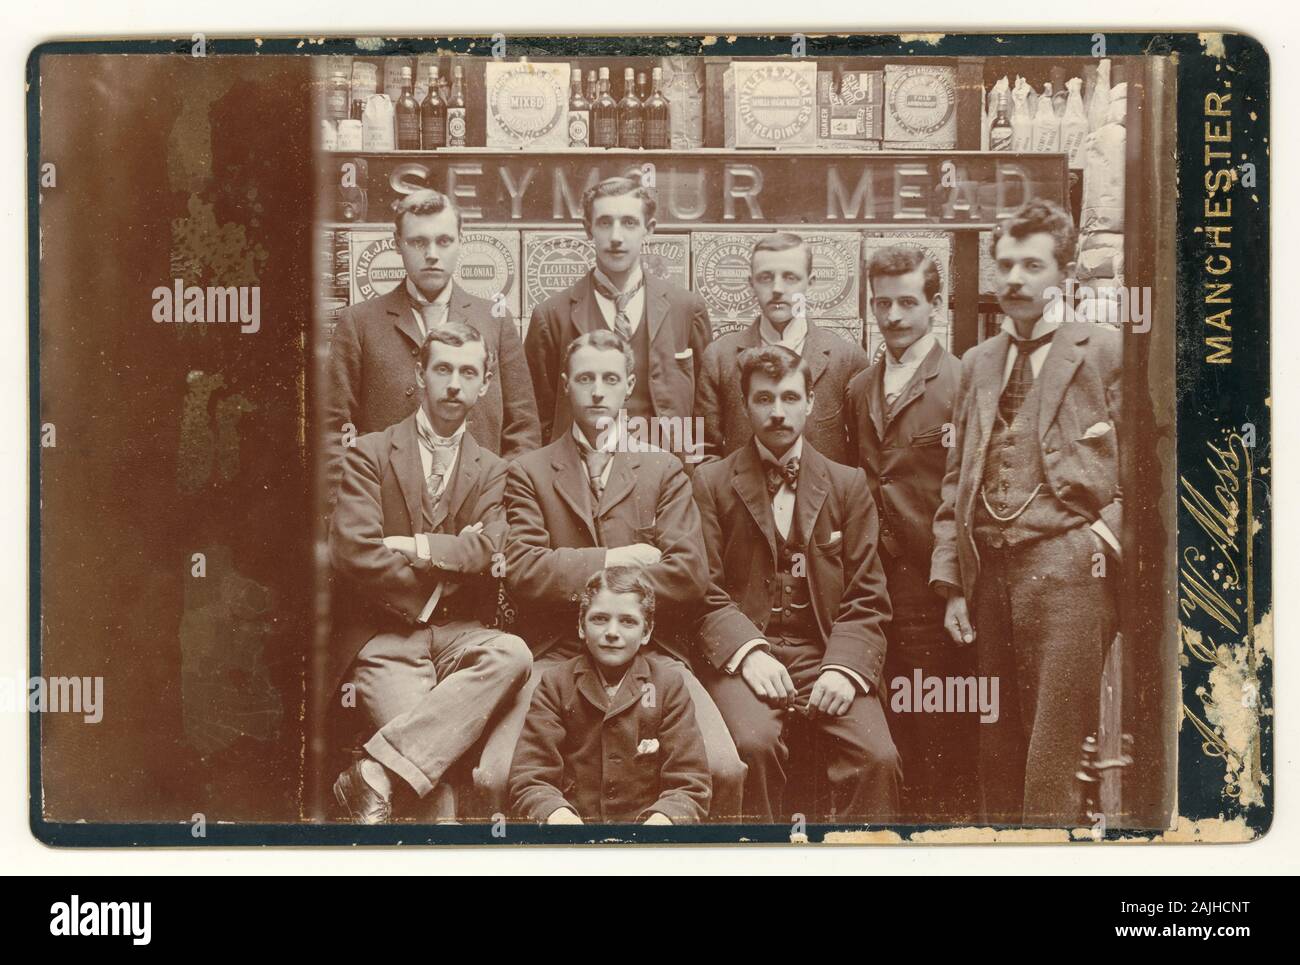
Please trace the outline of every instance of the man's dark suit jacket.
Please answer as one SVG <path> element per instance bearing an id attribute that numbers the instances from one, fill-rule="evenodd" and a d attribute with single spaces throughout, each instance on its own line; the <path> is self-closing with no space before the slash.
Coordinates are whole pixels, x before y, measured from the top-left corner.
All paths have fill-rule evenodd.
<path id="1" fill-rule="evenodd" d="M 599 672 L 585 652 L 545 672 L 534 696 L 514 755 L 510 779 L 512 810 L 524 819 L 541 822 L 557 809 L 568 806 L 588 822 L 642 822 L 653 812 L 661 812 L 675 824 L 698 823 L 708 814 L 712 783 L 702 739 L 680 668 L 659 656 L 641 652 L 634 659 L 611 703 L 607 700 Z"/>
<path id="2" fill-rule="evenodd" d="M 705 459 L 721 458 L 743 447 L 753 436 L 741 388 L 738 357 L 744 350 L 762 345 L 758 319 L 746 329 L 725 334 L 707 347 L 696 390 L 695 414 L 704 420 Z M 845 399 L 848 382 L 867 367 L 868 359 L 862 349 L 829 331 L 818 328 L 810 319 L 803 355 L 812 373 L 814 407 L 805 429 L 805 439 L 832 461 L 848 465 L 853 457 L 847 443 Z"/>
<path id="3" fill-rule="evenodd" d="M 415 562 L 382 544 L 385 536 L 412 536 L 421 530 L 424 475 L 414 413 L 389 429 L 360 437 L 347 454 L 329 536 L 331 560 L 336 577 L 329 679 L 339 681 L 359 651 L 374 635 L 385 632 L 409 633 L 417 628 L 419 615 L 438 581 L 458 586 L 449 603 L 462 618 L 491 622 L 497 602 L 497 579 L 491 576 L 494 554 L 504 551 L 506 522 L 503 504 L 507 463 L 478 445 L 466 431 L 454 473 L 437 508 L 429 536 L 431 560 Z M 482 521 L 482 531 L 460 536 L 461 529 Z"/>
<path id="4" fill-rule="evenodd" d="M 1043 478 L 1063 504 L 1090 522 L 1103 520 L 1118 541 L 1122 536 L 1122 504 L 1118 470 L 1118 431 L 1120 414 L 1121 338 L 1119 331 L 1091 323 L 1065 322 L 1058 327 L 1036 381 L 1041 384 L 1040 406 L 1035 416 Z M 997 410 L 1011 337 L 1004 332 L 973 347 L 964 355 L 954 418 L 956 445 L 948 451 L 941 506 L 935 517 L 931 581 L 960 587 L 967 598 L 972 598 L 980 564 L 973 534 L 974 509 L 982 484 L 987 449 Z"/>
<path id="5" fill-rule="evenodd" d="M 341 467 L 340 427 L 349 422 L 355 426 L 357 435 L 380 431 L 404 419 L 418 408 L 421 394 L 416 381 L 422 339 L 404 283 L 389 293 L 343 310 L 332 337 L 327 372 L 324 425 L 332 481 Z M 463 322 L 476 329 L 497 361 L 486 395 L 471 409 L 466 427 L 482 447 L 509 460 L 541 446 L 540 428 L 523 348 L 514 319 L 508 314 L 499 318 L 492 315 L 490 302 L 469 293 L 454 282 L 446 319 Z"/>
<path id="6" fill-rule="evenodd" d="M 891 613 L 877 547 L 877 515 L 864 472 L 829 461 L 805 440 L 799 473 L 792 532 L 804 533 L 807 578 L 812 606 L 825 648 L 822 666 L 837 665 L 856 671 L 878 692 L 886 648 L 884 629 Z M 777 573 L 776 530 L 760 458 L 753 442 L 722 460 L 699 466 L 693 478 L 708 554 L 709 585 L 697 633 L 697 652 L 715 668 L 722 669 L 742 644 L 763 636 L 771 613 L 771 589 Z"/>
<path id="7" fill-rule="evenodd" d="M 517 628 L 538 657 L 561 640 L 576 640 L 579 597 L 590 577 L 604 568 L 606 549 L 642 542 L 656 546 L 663 553 L 659 562 L 644 569 L 657 597 L 655 643 L 686 660 L 690 641 L 681 626 L 702 597 L 708 577 L 699 516 L 682 463 L 672 454 L 659 451 L 615 453 L 609 479 L 598 507 L 594 510 L 586 468 L 571 431 L 553 443 L 510 464 L 505 494 L 509 528 L 506 555 L 506 587 L 524 619 Z"/>
<path id="8" fill-rule="evenodd" d="M 929 573 L 933 547 L 933 521 L 940 502 L 940 494 L 949 449 L 943 445 L 946 436 L 951 442 L 956 434 L 944 428 L 951 425 L 961 373 L 961 362 L 936 341 L 891 409 L 884 403 L 884 357 L 853 379 L 848 388 L 848 423 L 851 446 L 851 462 L 865 470 L 880 518 L 880 541 L 882 552 L 892 558 L 905 558 L 922 577 Z"/>
<path id="9" fill-rule="evenodd" d="M 645 271 L 645 316 L 641 324 L 648 324 L 650 392 L 654 415 L 662 418 L 691 417 L 699 363 L 713 333 L 703 298 Z M 569 431 L 572 421 L 567 395 L 560 389 L 560 376 L 564 374 L 565 356 L 570 342 L 581 334 L 608 328 L 594 294 L 590 272 L 565 291 L 557 292 L 534 309 L 524 345 L 541 423 L 542 438 L 550 443 Z"/>

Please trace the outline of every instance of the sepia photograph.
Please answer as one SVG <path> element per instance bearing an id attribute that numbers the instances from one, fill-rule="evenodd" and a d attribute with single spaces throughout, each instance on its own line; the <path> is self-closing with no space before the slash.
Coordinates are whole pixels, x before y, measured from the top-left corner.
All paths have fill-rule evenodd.
<path id="1" fill-rule="evenodd" d="M 1251 265 L 1268 259 L 1268 54 L 1248 35 L 1087 31 L 1069 34 L 512 35 L 49 41 L 28 60 L 33 490 L 31 671 L 16 699 L 31 711 L 31 832 L 52 846 L 750 843 L 943 844 L 1252 841 L 1273 819 L 1269 289 Z"/>

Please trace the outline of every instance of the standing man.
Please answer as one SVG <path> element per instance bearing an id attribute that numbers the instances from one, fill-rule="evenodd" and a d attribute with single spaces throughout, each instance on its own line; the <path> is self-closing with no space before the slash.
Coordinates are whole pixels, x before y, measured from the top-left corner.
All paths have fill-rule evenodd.
<path id="1" fill-rule="evenodd" d="M 929 578 L 933 547 L 932 522 L 939 506 L 948 450 L 954 440 L 952 416 L 962 364 L 930 333 L 934 315 L 942 306 L 941 279 L 933 259 L 920 249 L 899 246 L 878 250 L 868 265 L 872 314 L 886 346 L 882 357 L 853 379 L 848 388 L 848 423 L 852 463 L 865 470 L 880 520 L 880 548 L 893 616 L 885 629 L 889 644 L 884 676 L 888 719 L 903 764 L 902 820 L 906 823 L 950 823 L 974 819 L 977 727 L 974 713 L 900 711 L 893 703 L 893 682 L 902 677 L 910 691 L 916 678 L 968 678 L 976 674 L 972 649 L 952 643 L 943 627 L 945 600 L 931 589 Z"/>
<path id="2" fill-rule="evenodd" d="M 997 722 L 980 724 L 980 771 L 985 821 L 1016 824 L 1072 825 L 1083 819 L 1075 776 L 1083 739 L 1096 728 L 1103 656 L 1117 625 L 1109 570 L 1118 565 L 1121 518 L 1117 439 L 1120 413 L 1121 336 L 1114 330 L 1086 323 L 1064 322 L 1060 291 L 1072 271 L 1076 234 L 1069 214 L 1051 202 L 1036 200 L 1026 204 L 995 228 L 992 240 L 999 302 L 1006 315 L 1001 333 L 971 349 L 964 358 L 955 414 L 956 446 L 949 450 L 940 508 L 935 518 L 931 582 L 947 597 L 945 625 L 955 642 L 976 642 L 980 675 L 999 680 L 1001 706 Z"/>
<path id="3" fill-rule="evenodd" d="M 394 237 L 407 274 L 404 283 L 385 295 L 348 308 L 341 314 L 331 342 L 327 373 L 325 425 L 332 487 L 342 464 L 346 426 L 354 426 L 354 435 L 380 431 L 402 420 L 419 408 L 418 354 L 428 332 L 447 321 L 466 323 L 480 333 L 490 355 L 499 360 L 497 376 L 489 382 L 483 401 L 472 409 L 467 429 L 481 447 L 508 460 L 541 446 L 540 427 L 517 324 L 507 311 L 494 315 L 493 304 L 464 290 L 453 279 L 459 260 L 462 224 L 461 214 L 448 197 L 435 190 L 422 190 L 404 196 L 394 204 Z"/>
<path id="4" fill-rule="evenodd" d="M 655 228 L 656 197 L 653 191 L 632 178 L 614 177 L 590 187 L 583 197 L 583 224 L 595 248 L 597 267 L 568 289 L 551 296 L 534 310 L 524 345 L 540 415 L 543 439 L 551 443 L 567 434 L 574 420 L 565 391 L 559 387 L 568 346 L 580 334 L 603 330 L 615 332 L 628 342 L 634 358 L 634 380 L 625 404 L 628 418 L 658 419 L 661 429 L 684 424 L 691 417 L 699 363 L 712 336 L 709 314 L 701 297 L 644 271 L 641 262 L 642 244 Z M 681 455 L 687 439 L 671 447 Z"/>
<path id="5" fill-rule="evenodd" d="M 696 644 L 706 666 L 703 681 L 726 721 L 747 770 L 743 809 L 749 821 L 784 821 L 793 727 L 800 727 L 822 747 L 835 821 L 888 823 L 896 816 L 901 778 L 899 760 L 883 713 L 881 687 L 890 607 L 877 551 L 877 516 L 864 472 L 831 462 L 802 437 L 807 417 L 814 410 L 810 365 L 784 345 L 747 349 L 739 358 L 740 378 L 754 435 L 751 441 L 724 459 L 700 466 L 693 479 L 708 552 L 709 584 Z"/>
<path id="6" fill-rule="evenodd" d="M 812 248 L 798 235 L 779 231 L 757 242 L 751 255 L 750 284 L 760 305 L 760 315 L 749 328 L 723 335 L 706 349 L 696 390 L 695 411 L 703 420 L 706 459 L 723 457 L 747 445 L 752 435 L 746 404 L 740 385 L 738 357 L 748 349 L 765 345 L 783 345 L 807 360 L 818 404 L 807 427 L 806 438 L 824 456 L 845 465 L 853 458 L 848 446 L 844 401 L 848 382 L 869 364 L 864 351 L 831 332 L 818 328 L 806 314 L 806 294 L 812 278 Z"/>
<path id="7" fill-rule="evenodd" d="M 503 805 L 509 769 L 531 696 L 543 671 L 582 652 L 578 620 L 580 597 L 592 576 L 609 566 L 639 565 L 656 598 L 658 615 L 651 650 L 676 658 L 701 732 L 713 782 L 713 818 L 729 819 L 739 813 L 744 771 L 722 717 L 688 666 L 690 651 L 689 619 L 696 613 L 707 583 L 706 560 L 698 513 L 681 460 L 674 455 L 640 445 L 622 430 L 616 416 L 635 388 L 634 359 L 624 340 L 614 332 L 598 329 L 575 338 L 564 355 L 560 387 L 576 420 L 557 441 L 512 463 L 505 488 L 509 528 L 506 558 L 506 587 L 526 619 L 528 639 L 535 658 L 534 672 L 508 717 L 492 737 L 484 756 L 489 800 Z"/>
<path id="8" fill-rule="evenodd" d="M 432 328 L 423 346 L 417 375 L 422 407 L 392 427 L 362 436 L 347 454 L 330 533 L 330 553 L 337 579 L 330 680 L 350 679 L 371 735 L 363 756 L 337 778 L 333 792 L 354 823 L 373 824 L 389 821 L 396 793 L 427 797 L 450 766 L 474 744 L 527 680 L 532 657 L 521 638 L 487 628 L 496 604 L 496 576 L 507 528 L 502 504 L 507 464 L 480 446 L 466 430 L 467 416 L 487 394 L 493 363 L 479 331 L 452 320 Z"/>

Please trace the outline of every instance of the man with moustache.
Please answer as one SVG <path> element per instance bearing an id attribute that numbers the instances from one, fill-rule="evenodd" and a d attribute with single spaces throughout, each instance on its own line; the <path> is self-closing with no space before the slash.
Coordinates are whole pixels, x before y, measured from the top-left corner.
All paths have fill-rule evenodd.
<path id="1" fill-rule="evenodd" d="M 506 521 L 502 503 L 507 463 L 480 446 L 466 430 L 468 414 L 487 394 L 494 366 L 481 333 L 462 322 L 450 321 L 435 326 L 424 340 L 417 375 L 422 407 L 392 427 L 361 437 L 347 453 L 328 543 L 337 581 L 330 672 L 333 693 L 339 680 L 350 680 L 369 736 L 363 754 L 335 781 L 334 795 L 353 823 L 372 824 L 390 821 L 395 800 L 429 797 L 446 772 L 478 740 L 527 679 L 532 657 L 523 639 L 486 627 L 495 610 L 497 580 L 492 572 L 505 545 Z"/>
<path id="2" fill-rule="evenodd" d="M 955 642 L 976 644 L 979 674 L 999 680 L 1000 706 L 997 722 L 980 724 L 979 770 L 985 820 L 994 823 L 1071 826 L 1083 818 L 1075 775 L 1084 738 L 1096 729 L 1104 653 L 1116 629 L 1111 574 L 1119 559 L 1122 506 L 1118 472 L 1121 337 L 1117 330 L 1065 320 L 1060 292 L 1073 269 L 1076 234 L 1070 215 L 1053 203 L 1034 199 L 997 226 L 992 241 L 999 303 L 1006 315 L 1001 333 L 971 349 L 964 357 L 954 416 L 955 446 L 949 450 L 941 502 L 933 524 L 932 584 L 947 597 L 944 625 Z"/>
<path id="3" fill-rule="evenodd" d="M 645 272 L 641 263 L 642 244 L 655 228 L 656 199 L 654 191 L 633 178 L 615 176 L 588 188 L 583 198 L 583 222 L 596 254 L 596 267 L 568 289 L 551 296 L 534 310 L 524 344 L 545 442 L 553 442 L 568 433 L 574 420 L 566 393 L 560 388 L 567 348 L 578 335 L 603 330 L 616 332 L 628 342 L 634 359 L 634 378 L 625 404 L 628 419 L 658 420 L 660 434 L 651 438 L 667 439 L 666 430 L 686 425 L 692 414 L 698 366 L 713 333 L 702 297 Z M 687 444 L 698 445 L 698 440 L 672 437 L 670 448 L 681 456 Z"/>
<path id="4" fill-rule="evenodd" d="M 750 284 L 761 309 L 758 318 L 745 330 L 724 334 L 706 348 L 696 391 L 695 412 L 703 421 L 705 459 L 722 458 L 747 444 L 752 435 L 746 404 L 740 388 L 738 357 L 748 349 L 764 345 L 785 345 L 808 362 L 818 403 L 806 430 L 806 438 L 821 454 L 844 465 L 851 460 L 843 405 L 848 382 L 869 364 L 864 350 L 829 331 L 820 328 L 806 315 L 806 295 L 812 279 L 812 248 L 799 235 L 778 231 L 757 242 L 751 255 Z"/>
<path id="5" fill-rule="evenodd" d="M 896 817 L 901 772 L 882 706 L 882 673 L 890 608 L 877 550 L 877 515 L 864 472 L 829 461 L 802 435 L 809 413 L 814 410 L 810 365 L 784 345 L 746 349 L 739 358 L 741 389 L 747 402 L 754 437 L 726 458 L 699 466 L 693 479 L 708 553 L 709 585 L 696 635 L 702 678 L 727 723 L 747 771 L 743 808 L 747 819 L 763 822 L 788 820 L 786 790 L 793 759 L 818 760 L 803 741 L 811 740 L 825 762 L 826 778 L 834 821 L 888 823 Z"/>
<path id="6" fill-rule="evenodd" d="M 478 330 L 499 368 L 483 399 L 471 412 L 467 429 L 481 447 L 508 460 L 541 445 L 541 435 L 523 348 L 515 321 L 507 311 L 495 315 L 493 304 L 464 290 L 453 278 L 458 265 L 462 232 L 462 214 L 445 194 L 421 189 L 394 202 L 394 236 L 406 273 L 405 282 L 385 295 L 344 309 L 331 339 L 327 375 L 324 422 L 331 489 L 341 467 L 348 438 L 388 428 L 419 408 L 418 355 L 427 333 L 446 321 L 462 322 Z"/>
<path id="7" fill-rule="evenodd" d="M 625 340 L 615 332 L 599 328 L 576 337 L 565 351 L 559 387 L 575 420 L 558 440 L 510 465 L 505 499 L 509 524 L 505 575 L 508 592 L 526 618 L 528 640 L 534 656 L 534 673 L 508 716 L 490 739 L 484 756 L 482 788 L 495 806 L 503 807 L 509 768 L 533 691 L 544 670 L 579 654 L 578 603 L 589 578 L 609 566 L 639 566 L 656 595 L 658 615 L 651 649 L 677 661 L 702 735 L 713 783 L 713 818 L 730 818 L 739 812 L 744 770 L 722 717 L 688 666 L 690 647 L 688 623 L 702 599 L 708 576 L 699 516 L 681 460 L 628 436 L 616 417 L 635 388 L 635 357 Z"/>
<path id="8" fill-rule="evenodd" d="M 918 678 L 966 678 L 976 673 L 972 648 L 952 644 L 943 628 L 945 601 L 928 584 L 933 546 L 932 522 L 939 505 L 948 449 L 953 441 L 952 413 L 962 366 L 930 331 L 935 315 L 942 307 L 941 279 L 935 262 L 923 249 L 900 246 L 878 250 L 869 263 L 870 307 L 886 348 L 882 356 L 848 386 L 848 424 L 852 463 L 865 470 L 879 516 L 881 554 L 893 616 L 884 629 L 889 642 L 885 668 L 887 715 L 903 765 L 902 817 L 903 823 L 956 822 L 972 820 L 975 804 L 976 715 L 968 713 L 915 713 L 895 701 L 894 681 L 902 679 L 909 694 Z"/>

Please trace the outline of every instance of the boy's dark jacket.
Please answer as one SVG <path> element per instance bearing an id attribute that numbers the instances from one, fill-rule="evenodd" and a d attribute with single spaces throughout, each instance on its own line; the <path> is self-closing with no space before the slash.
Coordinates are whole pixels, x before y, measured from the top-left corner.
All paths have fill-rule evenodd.
<path id="1" fill-rule="evenodd" d="M 545 672 L 535 692 L 509 775 L 512 811 L 522 818 L 543 823 L 558 808 L 570 807 L 587 823 L 643 822 L 652 812 L 660 812 L 676 824 L 700 822 L 708 813 L 712 787 L 704 747 L 679 663 L 644 651 L 636 656 L 607 710 L 603 680 L 586 651 Z"/>

